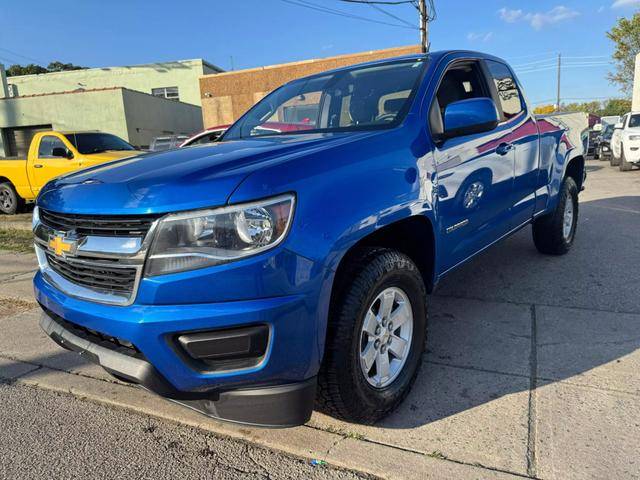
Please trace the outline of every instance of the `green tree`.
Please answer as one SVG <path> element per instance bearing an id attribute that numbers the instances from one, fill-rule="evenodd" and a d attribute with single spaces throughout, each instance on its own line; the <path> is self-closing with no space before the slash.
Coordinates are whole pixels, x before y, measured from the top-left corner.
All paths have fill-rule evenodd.
<path id="1" fill-rule="evenodd" d="M 15 64 L 10 66 L 6 71 L 7 77 L 34 74 L 48 73 L 47 69 L 39 65 L 34 64 L 30 64 L 23 66 Z"/>
<path id="2" fill-rule="evenodd" d="M 622 99 L 611 99 L 606 101 L 603 108 L 599 114 L 600 116 L 604 116 L 623 115 L 631 111 L 631 106 L 632 102 L 630 100 Z"/>
<path id="3" fill-rule="evenodd" d="M 78 66 L 71 63 L 64 63 L 57 61 L 53 61 L 47 67 L 48 72 L 56 72 L 74 70 L 79 70 L 87 68 L 87 67 Z"/>
<path id="4" fill-rule="evenodd" d="M 563 104 L 561 110 L 565 112 L 585 112 L 597 115 L 599 115 L 602 109 L 602 103 L 599 101 L 591 101 L 591 102 Z"/>
<path id="5" fill-rule="evenodd" d="M 87 67 L 78 66 L 71 63 L 64 63 L 57 61 L 52 61 L 46 68 L 35 64 L 29 64 L 25 66 L 19 65 L 11 65 L 6 71 L 7 77 L 24 75 L 37 74 L 74 70 L 86 69 Z"/>
<path id="6" fill-rule="evenodd" d="M 629 94 L 632 90 L 634 77 L 635 61 L 635 57 L 640 51 L 640 13 L 635 13 L 631 19 L 625 18 L 620 18 L 615 26 L 607 33 L 607 37 L 615 43 L 615 50 L 613 56 L 616 70 L 615 73 L 611 73 L 607 76 L 611 82 L 619 85 L 623 91 Z"/>

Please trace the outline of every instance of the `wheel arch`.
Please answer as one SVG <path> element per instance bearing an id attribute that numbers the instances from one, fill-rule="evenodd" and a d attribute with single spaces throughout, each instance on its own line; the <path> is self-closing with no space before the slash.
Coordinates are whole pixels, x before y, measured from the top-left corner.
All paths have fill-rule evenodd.
<path id="1" fill-rule="evenodd" d="M 582 190 L 585 178 L 585 159 L 581 154 L 570 159 L 567 163 L 563 177 L 563 179 L 567 177 L 572 177 L 578 187 L 578 191 Z"/>
<path id="2" fill-rule="evenodd" d="M 387 248 L 396 250 L 408 256 L 416 265 L 419 269 L 428 292 L 433 290 L 435 282 L 435 270 L 436 248 L 433 222 L 425 215 L 420 214 L 405 218 L 379 228 L 360 239 L 347 250 L 340 260 L 335 273 L 331 296 L 333 300 L 335 292 L 340 290 L 344 280 L 344 274 L 350 261 L 365 248 Z"/>

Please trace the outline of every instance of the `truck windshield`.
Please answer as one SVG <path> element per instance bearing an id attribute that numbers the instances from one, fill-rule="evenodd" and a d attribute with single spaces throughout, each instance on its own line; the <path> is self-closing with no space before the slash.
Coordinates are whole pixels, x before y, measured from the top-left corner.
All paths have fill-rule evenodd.
<path id="1" fill-rule="evenodd" d="M 102 133 L 85 132 L 87 133 L 74 133 L 65 135 L 68 140 L 77 150 L 80 154 L 89 154 L 107 151 L 112 151 L 135 150 L 133 146 L 115 135 Z"/>
<path id="2" fill-rule="evenodd" d="M 398 125 L 406 116 L 426 65 L 426 59 L 410 59 L 369 66 L 356 67 L 327 74 L 313 76 L 288 83 L 264 98 L 226 132 L 224 141 L 257 136 L 337 131 L 365 130 L 387 128 Z"/>

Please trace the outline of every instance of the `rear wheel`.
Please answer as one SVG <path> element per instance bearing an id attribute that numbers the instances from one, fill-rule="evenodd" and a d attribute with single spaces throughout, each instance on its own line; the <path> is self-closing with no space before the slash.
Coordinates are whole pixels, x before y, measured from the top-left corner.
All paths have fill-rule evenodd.
<path id="1" fill-rule="evenodd" d="M 14 214 L 20 211 L 24 204 L 23 199 L 19 197 L 11 183 L 7 182 L 3 183 L 0 183 L 0 212 L 7 214 Z"/>
<path id="2" fill-rule="evenodd" d="M 563 182 L 559 195 L 558 203 L 555 210 L 551 213 L 538 218 L 533 222 L 533 237 L 534 243 L 539 252 L 546 254 L 557 255 L 561 255 L 567 253 L 572 246 L 575 236 L 577 226 L 578 214 L 578 188 L 572 177 L 566 177 Z"/>
<path id="3" fill-rule="evenodd" d="M 394 409 L 407 395 L 416 377 L 425 345 L 427 317 L 426 310 L 426 290 L 419 270 L 407 256 L 390 249 L 370 249 L 363 252 L 350 262 L 335 288 L 338 293 L 333 299 L 329 321 L 324 359 L 319 376 L 318 407 L 332 416 L 354 422 L 369 424 L 381 419 Z"/>

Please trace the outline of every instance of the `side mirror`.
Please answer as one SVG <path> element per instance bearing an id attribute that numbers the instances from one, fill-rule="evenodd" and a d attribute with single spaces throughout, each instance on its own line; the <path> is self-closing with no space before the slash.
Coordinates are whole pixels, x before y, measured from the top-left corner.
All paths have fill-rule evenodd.
<path id="1" fill-rule="evenodd" d="M 614 125 L 614 129 L 622 129 L 624 128 L 624 124 L 622 123 L 617 123 Z"/>
<path id="2" fill-rule="evenodd" d="M 56 147 L 52 149 L 52 156 L 55 157 L 59 157 L 63 158 L 72 159 L 73 157 L 73 153 L 69 150 L 65 148 L 61 147 Z"/>
<path id="3" fill-rule="evenodd" d="M 444 113 L 444 129 L 443 140 L 445 139 L 474 134 L 490 131 L 496 128 L 498 124 L 498 114 L 496 106 L 493 100 L 489 98 L 474 98 L 470 99 L 454 102 L 447 106 Z"/>

